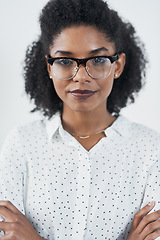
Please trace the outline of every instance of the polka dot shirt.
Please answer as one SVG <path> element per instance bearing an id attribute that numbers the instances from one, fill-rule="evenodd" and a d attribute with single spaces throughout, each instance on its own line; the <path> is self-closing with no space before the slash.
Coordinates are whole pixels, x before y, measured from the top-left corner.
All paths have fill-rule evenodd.
<path id="1" fill-rule="evenodd" d="M 135 213 L 143 206 L 152 200 L 156 201 L 155 210 L 160 209 L 160 135 L 154 131 L 138 124 L 132 123 L 121 115 L 106 131 L 106 137 L 101 139 L 90 151 L 85 150 L 76 139 L 63 129 L 59 115 L 55 115 L 52 119 L 48 120 L 37 121 L 12 131 L 6 140 L 2 149 L 0 157 L 0 200 L 10 200 L 19 210 L 23 212 L 41 236 L 49 240 L 116 240 L 121 240 L 126 239 Z"/>

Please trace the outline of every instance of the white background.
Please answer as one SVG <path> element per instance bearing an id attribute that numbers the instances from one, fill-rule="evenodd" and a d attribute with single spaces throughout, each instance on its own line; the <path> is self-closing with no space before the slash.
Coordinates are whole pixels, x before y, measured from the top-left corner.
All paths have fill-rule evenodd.
<path id="1" fill-rule="evenodd" d="M 37 119 L 41 118 L 40 114 L 31 114 L 30 111 L 33 107 L 25 93 L 22 72 L 23 62 L 26 48 L 30 43 L 38 38 L 39 32 L 39 27 L 38 20 L 39 14 L 42 8 L 47 2 L 47 0 L 1 0 L 0 3 L 0 82 L 0 149 L 7 134 L 15 127 Z M 122 17 L 131 21 L 136 29 L 138 34 L 146 45 L 146 47 L 150 61 L 150 66 L 148 70 L 147 80 L 147 84 L 144 90 L 142 91 L 137 99 L 136 103 L 128 107 L 122 111 L 123 115 L 134 121 L 144 124 L 159 131 L 160 131 L 160 58 L 160 13 L 159 15 L 160 4 L 160 0 L 136 0 L 132 1 L 126 0 L 110 0 L 109 2 L 111 6 L 119 12 Z"/>

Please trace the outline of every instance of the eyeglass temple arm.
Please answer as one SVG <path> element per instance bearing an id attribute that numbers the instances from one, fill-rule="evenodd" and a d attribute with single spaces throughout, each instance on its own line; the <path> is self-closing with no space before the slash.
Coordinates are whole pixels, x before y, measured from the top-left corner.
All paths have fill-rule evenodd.
<path id="1" fill-rule="evenodd" d="M 117 59 L 118 61 L 119 55 L 117 54 L 114 56 L 109 56 L 108 58 L 111 62 L 112 63 L 116 61 Z"/>
<path id="2" fill-rule="evenodd" d="M 50 55 L 48 55 L 47 58 L 48 63 L 51 65 L 52 65 L 54 61 L 53 57 L 52 59 Z"/>

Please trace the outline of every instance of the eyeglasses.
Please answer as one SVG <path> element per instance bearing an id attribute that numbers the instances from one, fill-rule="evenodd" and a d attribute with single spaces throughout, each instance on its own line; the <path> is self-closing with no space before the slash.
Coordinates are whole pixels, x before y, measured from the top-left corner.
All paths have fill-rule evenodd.
<path id="1" fill-rule="evenodd" d="M 47 58 L 48 63 L 52 66 L 53 73 L 55 77 L 61 80 L 69 80 L 75 77 L 79 69 L 80 64 L 81 65 L 85 66 L 86 72 L 87 70 L 88 75 L 94 79 L 100 79 L 105 78 L 110 75 L 112 67 L 112 63 L 118 60 L 118 54 L 114 55 L 116 56 L 96 56 L 88 58 L 80 59 L 74 58 L 62 57 L 52 58 L 49 54 Z"/>

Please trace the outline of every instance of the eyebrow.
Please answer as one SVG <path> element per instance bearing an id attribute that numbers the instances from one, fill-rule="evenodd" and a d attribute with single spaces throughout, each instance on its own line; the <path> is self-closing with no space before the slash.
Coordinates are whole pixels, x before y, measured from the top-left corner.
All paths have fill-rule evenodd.
<path id="1" fill-rule="evenodd" d="M 104 47 L 100 47 L 102 48 L 95 49 L 90 52 L 90 54 L 94 54 L 98 53 L 102 51 L 107 51 L 108 53 L 108 49 Z M 59 54 L 71 56 L 72 54 L 72 52 L 60 50 L 58 50 L 54 53 L 56 54 L 61 53 Z"/>
<path id="2" fill-rule="evenodd" d="M 54 53 L 56 54 L 61 53 L 59 54 L 66 55 L 72 55 L 72 52 L 66 51 L 58 50 Z"/>
<path id="3" fill-rule="evenodd" d="M 108 53 L 108 49 L 104 47 L 102 47 L 91 51 L 90 54 L 94 54 L 98 53 L 102 51 L 107 51 Z"/>

